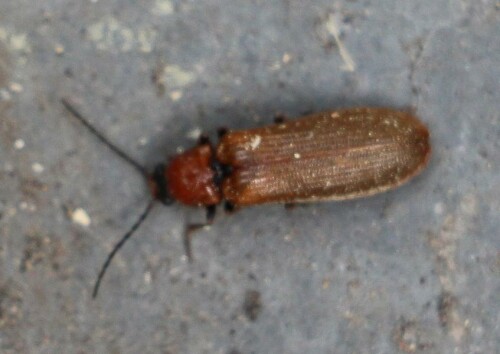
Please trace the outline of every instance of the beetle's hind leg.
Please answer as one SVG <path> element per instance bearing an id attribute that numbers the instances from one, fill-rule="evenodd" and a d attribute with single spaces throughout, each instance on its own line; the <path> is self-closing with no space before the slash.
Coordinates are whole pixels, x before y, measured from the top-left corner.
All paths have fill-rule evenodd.
<path id="1" fill-rule="evenodd" d="M 184 235 L 184 243 L 185 253 L 187 258 L 189 262 L 193 262 L 192 249 L 191 244 L 193 233 L 199 230 L 204 228 L 204 227 L 212 225 L 215 218 L 216 212 L 216 205 L 210 205 L 206 207 L 206 223 L 199 223 L 187 224 Z"/>

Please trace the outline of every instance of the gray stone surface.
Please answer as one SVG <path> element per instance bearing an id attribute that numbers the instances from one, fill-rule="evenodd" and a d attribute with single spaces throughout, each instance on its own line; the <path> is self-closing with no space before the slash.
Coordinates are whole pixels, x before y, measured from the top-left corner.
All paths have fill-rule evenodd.
<path id="1" fill-rule="evenodd" d="M 0 5 L 0 353 L 496 353 L 500 344 L 500 151 L 500 31 L 498 2 L 429 0 L 333 1 L 150 0 L 142 1 L 3 1 Z M 177 205 L 167 208 L 158 205 L 111 265 L 97 301 L 90 298 L 95 275 L 112 246 L 131 225 L 150 198 L 143 179 L 71 118 L 58 102 L 62 96 L 70 97 L 97 128 L 148 168 L 195 141 L 191 138 L 200 130 L 213 134 L 219 126 L 242 128 L 268 123 L 277 112 L 294 117 L 306 112 L 349 106 L 370 105 L 414 109 L 432 131 L 433 155 L 428 169 L 411 183 L 395 191 L 367 199 L 338 203 L 322 203 L 286 210 L 281 206 L 254 207 L 229 216 L 220 213 L 213 227 L 196 235 L 194 242 L 195 263 L 189 264 L 183 254 L 182 233 L 186 223 L 202 219 L 204 213 Z"/>

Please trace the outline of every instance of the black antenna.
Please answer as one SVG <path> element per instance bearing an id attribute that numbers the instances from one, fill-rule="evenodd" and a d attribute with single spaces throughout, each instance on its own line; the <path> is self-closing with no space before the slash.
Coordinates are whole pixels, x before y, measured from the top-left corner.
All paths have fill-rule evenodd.
<path id="1" fill-rule="evenodd" d="M 146 178 L 149 176 L 146 169 L 112 143 L 92 125 L 88 122 L 78 110 L 72 105 L 68 99 L 62 97 L 61 102 L 68 111 L 70 113 L 105 145 L 125 161 L 135 168 L 136 170 Z M 93 289 L 92 297 L 96 298 L 102 279 L 113 258 L 116 254 L 139 227 L 146 218 L 153 206 L 156 199 L 152 199 L 148 204 L 144 211 L 128 231 L 114 247 L 112 251 L 110 252 L 99 273 Z"/>
<path id="2" fill-rule="evenodd" d="M 111 142 L 93 126 L 89 123 L 77 109 L 72 105 L 68 99 L 62 97 L 61 102 L 66 109 L 70 113 L 106 146 L 113 151 L 120 157 L 131 165 L 137 170 L 144 176 L 147 177 L 148 175 L 147 170 L 128 155 Z"/>
<path id="3" fill-rule="evenodd" d="M 145 219 L 154 205 L 155 200 L 153 198 L 148 204 L 146 208 L 143 212 L 138 219 L 124 236 L 120 240 L 114 247 L 112 251 L 110 252 L 99 273 L 93 289 L 92 297 L 95 299 L 98 293 L 99 288 L 104 275 L 112 260 L 116 254 L 139 227 Z"/>

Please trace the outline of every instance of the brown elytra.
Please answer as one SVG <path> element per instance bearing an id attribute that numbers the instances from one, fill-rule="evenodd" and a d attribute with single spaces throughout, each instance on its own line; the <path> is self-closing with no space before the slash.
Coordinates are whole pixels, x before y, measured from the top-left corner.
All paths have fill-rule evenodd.
<path id="1" fill-rule="evenodd" d="M 165 169 L 163 181 L 170 197 L 186 205 L 197 206 L 215 205 L 224 200 L 237 207 L 269 203 L 297 203 L 349 199 L 368 196 L 397 187 L 419 173 L 427 163 L 431 152 L 428 130 L 418 119 L 408 113 L 385 108 L 355 108 L 314 114 L 299 119 L 255 129 L 227 132 L 214 149 L 206 142 L 175 157 Z M 220 170 L 228 171 L 221 175 Z"/>

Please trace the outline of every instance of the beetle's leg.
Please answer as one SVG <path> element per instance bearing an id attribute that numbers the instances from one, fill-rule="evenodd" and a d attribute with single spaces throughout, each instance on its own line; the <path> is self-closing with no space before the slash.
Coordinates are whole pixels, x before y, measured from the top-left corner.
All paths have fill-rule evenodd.
<path id="1" fill-rule="evenodd" d="M 235 205 L 232 203 L 228 201 L 225 201 L 224 204 L 224 208 L 225 212 L 230 213 L 234 212 L 235 210 Z"/>
<path id="2" fill-rule="evenodd" d="M 193 233 L 207 226 L 212 225 L 216 214 L 216 205 L 210 205 L 206 207 L 206 222 L 202 223 L 188 224 L 185 231 L 184 236 L 184 243 L 185 253 L 190 263 L 193 260 L 191 243 Z"/>
<path id="3" fill-rule="evenodd" d="M 203 133 L 198 137 L 198 145 L 205 145 L 210 144 L 210 140 L 207 134 Z"/>
<path id="4" fill-rule="evenodd" d="M 206 207 L 206 224 L 210 225 L 213 224 L 214 218 L 215 220 L 216 210 L 216 205 L 210 205 Z"/>
<path id="5" fill-rule="evenodd" d="M 287 118 L 284 114 L 278 113 L 279 114 L 275 114 L 274 119 L 273 118 L 275 124 L 280 124 L 284 123 L 287 119 Z"/>
<path id="6" fill-rule="evenodd" d="M 221 127 L 217 129 L 218 138 L 220 139 L 225 135 L 227 134 L 228 130 L 226 127 Z"/>

